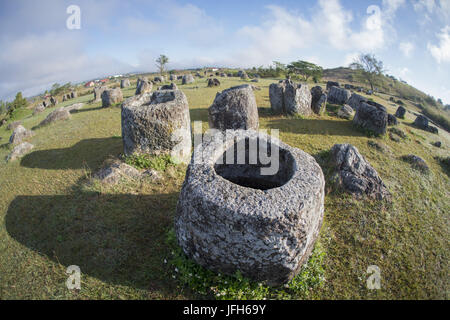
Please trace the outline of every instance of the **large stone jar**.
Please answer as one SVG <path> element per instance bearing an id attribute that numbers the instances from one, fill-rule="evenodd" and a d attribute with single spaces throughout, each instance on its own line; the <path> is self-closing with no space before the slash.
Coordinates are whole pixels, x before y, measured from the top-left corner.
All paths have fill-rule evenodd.
<path id="1" fill-rule="evenodd" d="M 245 276 L 257 281 L 264 281 L 273 286 L 281 285 L 292 279 L 299 271 L 310 255 L 322 224 L 324 208 L 324 177 L 321 169 L 312 156 L 298 149 L 293 148 L 270 136 L 251 130 L 229 130 L 225 136 L 218 131 L 212 135 L 205 135 L 204 140 L 195 150 L 189 165 L 178 203 L 175 221 L 175 229 L 179 245 L 188 256 L 204 267 L 227 274 L 233 274 L 238 270 Z M 258 156 L 257 150 L 270 150 L 270 161 L 264 161 L 264 157 Z"/>
<path id="2" fill-rule="evenodd" d="M 122 112 L 121 116 L 122 126 L 122 136 L 125 155 L 139 154 L 161 155 L 166 154 L 170 155 L 177 161 L 188 162 L 191 155 L 191 133 L 189 109 L 187 98 L 181 90 L 162 90 L 135 96 L 126 100 L 122 106 Z"/>

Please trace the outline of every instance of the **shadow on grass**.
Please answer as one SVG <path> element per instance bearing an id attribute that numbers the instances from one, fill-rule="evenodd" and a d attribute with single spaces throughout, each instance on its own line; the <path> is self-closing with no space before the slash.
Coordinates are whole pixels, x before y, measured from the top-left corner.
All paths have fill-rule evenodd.
<path id="1" fill-rule="evenodd" d="M 191 121 L 199 121 L 208 122 L 208 108 L 197 108 L 195 109 L 190 109 L 190 115 Z"/>
<path id="2" fill-rule="evenodd" d="M 108 138 L 99 138 L 82 140 L 71 147 L 59 149 L 39 150 L 28 154 L 21 159 L 21 165 L 30 168 L 37 168 L 58 170 L 63 169 L 80 169 L 85 167 L 94 168 L 98 167 L 109 155 L 116 155 L 122 152 L 122 139 L 119 137 L 112 137 Z"/>
<path id="3" fill-rule="evenodd" d="M 80 267 L 82 273 L 112 284 L 131 286 L 135 288 L 176 295 L 176 286 L 164 261 L 170 255 L 170 247 L 165 243 L 167 230 L 171 227 L 178 197 L 178 193 L 147 195 L 109 195 L 76 191 L 71 195 L 37 196 L 17 196 L 10 204 L 5 219 L 6 230 L 11 237 L 32 250 L 47 256 L 52 260 L 65 266 L 76 265 Z"/>
<path id="4" fill-rule="evenodd" d="M 345 121 L 322 119 L 316 119 L 285 118 L 281 119 L 269 120 L 266 125 L 271 129 L 278 129 L 282 132 L 290 132 L 296 134 L 321 135 L 352 136 L 355 137 L 362 137 L 366 135 L 353 126 L 351 121 Z"/>
<path id="5" fill-rule="evenodd" d="M 429 133 L 433 133 L 433 132 L 428 131 L 421 128 L 417 126 L 412 123 L 403 122 L 403 123 L 406 127 L 414 129 L 420 131 L 418 132 Z M 442 130 L 442 128 L 436 126 L 437 128 Z M 438 133 L 434 133 L 437 136 L 440 134 Z M 418 135 L 418 134 L 413 132 L 413 134 Z"/>
<path id="6" fill-rule="evenodd" d="M 72 110 L 70 113 L 74 114 L 79 113 L 91 111 L 94 111 L 103 109 L 103 108 L 101 105 L 97 107 L 84 108 L 77 110 Z"/>

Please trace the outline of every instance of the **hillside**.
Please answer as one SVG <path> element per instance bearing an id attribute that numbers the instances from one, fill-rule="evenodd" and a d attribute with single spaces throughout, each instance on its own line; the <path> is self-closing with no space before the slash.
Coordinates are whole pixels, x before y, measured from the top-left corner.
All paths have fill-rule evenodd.
<path id="1" fill-rule="evenodd" d="M 382 76 L 376 83 L 379 93 L 385 97 L 394 97 L 396 101 L 400 100 L 403 103 L 407 105 L 409 110 L 423 114 L 443 129 L 450 131 L 450 109 L 449 109 L 442 105 L 426 94 L 408 84 L 387 76 Z M 360 83 L 355 70 L 341 67 L 342 68 L 326 69 L 323 74 L 325 80 L 329 80 L 352 84 L 356 86 L 362 85 L 365 89 L 370 89 L 369 83 Z"/>
<path id="2" fill-rule="evenodd" d="M 391 95 L 403 100 L 409 112 L 397 127 L 407 136 L 397 142 L 386 136 L 370 137 L 353 126 L 351 121 L 336 118 L 336 106 L 328 104 L 326 115 L 305 117 L 274 116 L 270 113 L 269 85 L 280 79 L 260 79 L 256 93 L 261 129 L 280 129 L 280 140 L 315 156 L 328 179 L 329 171 L 324 157 L 333 145 L 339 143 L 353 143 L 378 172 L 393 196 L 392 203 L 370 200 L 358 200 L 327 185 L 324 223 L 312 258 L 298 286 L 266 291 L 239 279 L 240 287 L 233 286 L 237 283 L 218 282 L 217 278 L 182 260 L 184 266 L 195 280 L 190 280 L 170 263 L 177 251 L 170 237 L 178 197 L 185 175 L 186 165 L 166 165 L 159 167 L 162 181 L 127 181 L 111 186 L 88 182 L 92 175 L 107 161 L 122 156 L 121 107 L 101 108 L 101 102 L 90 103 L 94 95 L 87 89 L 86 95 L 61 103 L 57 107 L 84 101 L 85 107 L 73 113 L 71 119 L 35 129 L 36 135 L 28 140 L 36 147 L 18 162 L 0 162 L 0 299 L 174 299 L 205 298 L 198 289 L 208 280 L 232 298 L 357 299 L 448 299 L 449 286 L 450 182 L 449 171 L 437 157 L 450 157 L 450 134 L 442 129 L 437 135 L 415 128 L 412 123 L 419 109 L 403 95 L 407 89 L 401 84 L 397 87 L 383 86 L 383 92 L 369 97 L 386 106 L 390 114 L 394 113 L 398 105 L 389 101 Z M 218 91 L 250 81 L 234 77 L 220 79 L 221 87 L 209 89 L 203 79 L 189 85 L 176 84 L 188 97 L 191 121 L 202 121 L 204 130 L 208 128 L 208 109 Z M 49 108 L 33 117 L 31 108 L 16 116 L 28 130 L 33 128 L 56 108 Z M 65 284 L 67 277 L 66 270 L 69 265 L 79 265 L 82 273 L 82 290 L 68 290 Z M 381 290 L 370 290 L 366 288 L 367 267 L 375 264 L 381 269 Z M 399 157 L 412 153 L 422 157 L 432 172 L 427 175 L 415 170 Z M 4 124 L 0 129 L 0 158 L 5 159 L 11 149 L 7 142 L 11 133 Z M 324 80 L 331 79 L 352 83 L 349 73 L 326 70 Z M 136 79 L 131 79 L 132 87 L 123 90 L 125 98 L 134 95 Z M 442 142 L 441 149 L 431 145 L 438 140 Z"/>

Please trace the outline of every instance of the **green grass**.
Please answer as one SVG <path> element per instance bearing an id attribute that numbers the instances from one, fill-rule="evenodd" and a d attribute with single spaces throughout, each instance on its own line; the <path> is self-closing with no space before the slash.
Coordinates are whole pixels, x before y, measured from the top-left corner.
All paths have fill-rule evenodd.
<path id="1" fill-rule="evenodd" d="M 121 157 L 122 147 L 119 107 L 101 108 L 100 103 L 88 104 L 69 119 L 36 130 L 36 135 L 29 140 L 36 148 L 19 161 L 0 164 L 0 299 L 163 299 L 214 298 L 375 299 L 448 299 L 450 183 L 448 171 L 441 160 L 449 156 L 450 139 L 448 133 L 441 131 L 437 136 L 410 126 L 415 117 L 408 114 L 397 127 L 410 137 L 394 143 L 387 136 L 370 138 L 352 126 L 351 121 L 336 118 L 332 105 L 326 115 L 296 118 L 271 114 L 267 86 L 276 80 L 262 79 L 256 85 L 263 90 L 255 91 L 262 129 L 280 129 L 280 139 L 315 156 L 327 177 L 331 173 L 326 166 L 327 151 L 336 143 L 350 143 L 356 146 L 378 172 L 393 195 L 393 204 L 367 200 L 359 201 L 326 185 L 325 218 L 314 254 L 300 276 L 286 288 L 272 289 L 252 283 L 238 276 L 229 278 L 209 273 L 184 258 L 170 237 L 178 197 L 185 175 L 186 165 L 173 166 L 167 159 L 140 159 L 141 163 L 129 162 L 139 167 L 151 167 L 161 171 L 162 179 L 157 181 L 127 181 L 114 186 L 86 183 L 92 174 L 110 157 Z M 205 131 L 208 127 L 208 108 L 214 99 L 216 92 L 244 82 L 236 78 L 222 79 L 220 88 L 206 88 L 206 78 L 185 86 L 177 82 L 188 98 L 192 121 L 201 120 Z M 82 290 L 69 291 L 66 287 L 66 268 L 71 265 L 79 265 L 82 273 Z M 412 168 L 400 157 L 412 152 L 425 160 L 430 168 L 428 176 Z M 381 290 L 371 290 L 366 287 L 367 267 L 375 264 L 381 269 Z M 4 125 L 0 130 L 0 156 L 3 160 L 11 149 L 6 143 L 11 134 Z M 25 115 L 21 122 L 29 129 L 37 125 L 54 107 L 35 116 Z M 389 104 L 387 95 L 374 95 L 374 100 L 387 106 L 390 113 L 395 112 L 396 106 Z M 92 94 L 57 105 L 61 106 L 92 100 Z M 191 283 L 185 279 L 195 270 L 202 281 Z M 380 152 L 370 141 L 385 146 L 392 152 Z M 126 97 L 134 94 L 135 87 L 123 90 Z M 443 142 L 440 149 L 430 145 L 437 139 Z M 407 101 L 406 109 L 415 110 Z"/>
<path id="2" fill-rule="evenodd" d="M 125 158 L 125 163 L 133 166 L 139 169 L 153 169 L 159 171 L 164 171 L 170 166 L 175 166 L 175 162 L 170 155 L 158 156 L 158 157 L 146 155 L 132 155 Z"/>

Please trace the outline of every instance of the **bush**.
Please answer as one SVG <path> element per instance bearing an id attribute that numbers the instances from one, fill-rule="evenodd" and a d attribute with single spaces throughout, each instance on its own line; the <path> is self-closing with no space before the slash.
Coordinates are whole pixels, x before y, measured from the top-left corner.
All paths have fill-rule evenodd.
<path id="1" fill-rule="evenodd" d="M 422 113 L 436 123 L 443 127 L 445 130 L 450 131 L 450 118 L 448 115 L 444 114 L 444 111 L 441 111 L 434 108 L 429 107 L 425 107 L 422 109 Z"/>

